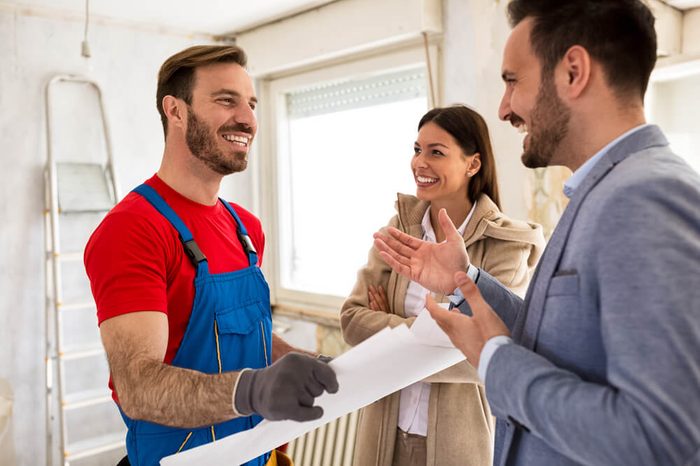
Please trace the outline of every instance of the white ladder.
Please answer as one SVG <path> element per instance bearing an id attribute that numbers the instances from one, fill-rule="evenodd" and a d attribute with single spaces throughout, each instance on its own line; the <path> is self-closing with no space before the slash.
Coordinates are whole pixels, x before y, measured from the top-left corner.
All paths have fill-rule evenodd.
<path id="1" fill-rule="evenodd" d="M 125 429 L 112 402 L 106 383 L 109 374 L 96 323 L 95 306 L 83 268 L 83 250 L 88 236 L 119 198 L 113 168 L 111 144 L 101 90 L 96 82 L 81 76 L 57 75 L 47 83 L 45 96 L 47 161 L 45 171 L 46 279 L 46 427 L 47 431 L 46 464 L 67 466 L 72 462 L 88 464 L 116 464 L 110 459 L 98 460 L 97 455 L 115 450 L 111 456 L 123 456 Z M 87 118 L 82 121 L 74 108 L 82 105 L 75 96 L 88 92 L 96 97 L 87 99 L 100 108 L 95 119 Z M 59 137 L 60 122 L 68 122 L 67 128 L 79 129 L 86 137 Z M 99 142 L 100 147 L 89 147 L 90 136 Z M 56 104 L 58 97 L 64 97 L 60 105 Z"/>

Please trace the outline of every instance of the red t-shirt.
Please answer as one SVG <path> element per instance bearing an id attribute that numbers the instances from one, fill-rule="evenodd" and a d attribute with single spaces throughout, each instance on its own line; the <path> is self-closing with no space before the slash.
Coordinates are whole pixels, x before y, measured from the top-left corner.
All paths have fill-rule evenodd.
<path id="1" fill-rule="evenodd" d="M 186 254 L 175 228 L 142 195 L 131 192 L 112 209 L 92 235 L 85 249 L 84 262 L 97 308 L 98 323 L 121 314 L 139 311 L 159 311 L 168 315 L 169 339 L 164 362 L 170 363 L 176 354 L 188 323 L 193 303 L 195 268 Z M 235 220 L 221 202 L 213 206 L 201 205 L 182 196 L 155 175 L 145 182 L 157 191 L 191 231 L 194 239 L 208 260 L 209 270 L 212 274 L 235 271 L 248 266 L 248 258 L 237 238 Z M 261 264 L 265 240 L 259 219 L 246 210 L 232 203 L 234 209 L 245 226 L 257 252 Z"/>

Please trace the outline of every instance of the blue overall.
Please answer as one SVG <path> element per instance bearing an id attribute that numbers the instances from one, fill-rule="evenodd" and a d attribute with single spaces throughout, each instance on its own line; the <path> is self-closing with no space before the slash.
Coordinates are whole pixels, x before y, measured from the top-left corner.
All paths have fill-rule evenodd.
<path id="1" fill-rule="evenodd" d="M 134 190 L 152 204 L 177 230 L 186 252 L 197 269 L 194 282 L 195 294 L 190 319 L 179 348 L 171 364 L 178 367 L 188 368 L 209 374 L 240 370 L 244 368 L 261 368 L 267 366 L 271 360 L 271 316 L 268 286 L 261 271 L 257 266 L 257 254 L 242 222 L 230 204 L 221 200 L 232 216 L 237 226 L 238 238 L 248 256 L 249 267 L 229 273 L 210 274 L 206 258 L 195 243 L 191 233 L 178 216 L 152 187 L 144 184 Z M 252 428 L 263 419 L 259 416 L 240 417 L 219 424 L 193 429 L 175 428 L 144 421 L 130 419 L 121 412 L 128 429 L 126 443 L 129 460 L 132 466 L 149 466 L 158 465 L 161 458 L 185 450 Z M 246 465 L 264 466 L 268 458 L 267 454 L 250 461 Z"/>

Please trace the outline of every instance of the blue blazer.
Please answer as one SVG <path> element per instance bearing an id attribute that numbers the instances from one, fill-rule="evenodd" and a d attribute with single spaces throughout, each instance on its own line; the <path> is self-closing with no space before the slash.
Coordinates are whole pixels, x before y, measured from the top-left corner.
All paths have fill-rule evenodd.
<path id="1" fill-rule="evenodd" d="M 524 302 L 482 271 L 477 286 L 511 330 L 515 343 L 499 347 L 490 361 L 485 382 L 487 396 L 497 420 L 494 465 L 560 466 L 573 465 L 700 465 L 700 176 L 670 150 L 661 129 L 650 125 L 622 139 L 601 158 L 574 193 L 553 234 L 533 278 Z"/>

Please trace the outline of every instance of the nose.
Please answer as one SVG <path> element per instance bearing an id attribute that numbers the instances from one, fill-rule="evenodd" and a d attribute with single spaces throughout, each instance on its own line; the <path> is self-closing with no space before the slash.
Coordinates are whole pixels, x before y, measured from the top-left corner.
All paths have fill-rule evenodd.
<path id="1" fill-rule="evenodd" d="M 257 121 L 256 116 L 253 109 L 248 105 L 240 105 L 236 113 L 235 117 L 236 123 L 243 125 L 250 129 L 253 134 L 256 129 L 257 125 Z"/>
<path id="2" fill-rule="evenodd" d="M 426 159 L 422 153 L 418 154 L 414 154 L 414 155 L 411 161 L 411 165 L 413 169 L 420 168 L 426 168 L 427 166 Z"/>
<path id="3" fill-rule="evenodd" d="M 512 111 L 510 107 L 510 94 L 509 89 L 507 86 L 499 106 L 498 113 L 499 118 L 503 121 L 509 121 Z"/>

